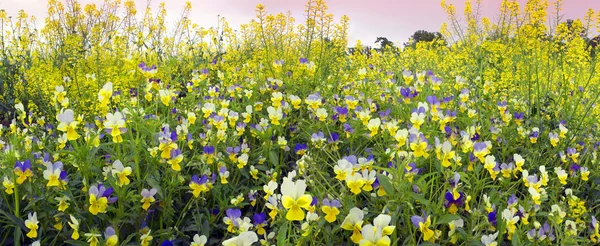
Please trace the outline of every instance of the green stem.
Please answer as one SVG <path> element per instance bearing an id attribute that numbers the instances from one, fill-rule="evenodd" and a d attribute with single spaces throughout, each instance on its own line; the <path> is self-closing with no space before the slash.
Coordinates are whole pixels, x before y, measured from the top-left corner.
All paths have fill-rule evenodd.
<path id="1" fill-rule="evenodd" d="M 17 185 L 14 190 L 15 204 L 15 215 L 18 219 L 20 216 L 20 202 L 18 189 Z M 20 241 L 16 241 L 14 242 L 16 246 L 20 246 Z M 19 226 L 16 226 L 15 230 L 21 230 Z M 15 183 L 16 185 L 16 182 Z"/>

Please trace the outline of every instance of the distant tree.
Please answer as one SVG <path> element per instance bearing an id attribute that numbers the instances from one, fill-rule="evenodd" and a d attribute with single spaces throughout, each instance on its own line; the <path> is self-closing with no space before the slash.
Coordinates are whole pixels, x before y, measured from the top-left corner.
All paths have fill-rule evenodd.
<path id="1" fill-rule="evenodd" d="M 438 32 L 431 32 L 423 30 L 418 30 L 412 35 L 410 41 L 404 44 L 405 47 L 415 47 L 417 43 L 422 42 L 430 42 L 440 40 L 442 40 L 445 46 L 446 42 L 446 41 L 444 37 Z"/>
<path id="2" fill-rule="evenodd" d="M 379 43 L 381 47 L 381 50 L 385 50 L 387 48 L 394 48 L 394 43 L 390 41 L 385 37 L 377 37 L 375 44 L 377 44 Z"/>
<path id="3" fill-rule="evenodd" d="M 600 35 L 597 36 L 589 40 L 588 45 L 589 50 L 590 48 L 591 56 L 595 56 L 596 52 L 600 49 Z"/>

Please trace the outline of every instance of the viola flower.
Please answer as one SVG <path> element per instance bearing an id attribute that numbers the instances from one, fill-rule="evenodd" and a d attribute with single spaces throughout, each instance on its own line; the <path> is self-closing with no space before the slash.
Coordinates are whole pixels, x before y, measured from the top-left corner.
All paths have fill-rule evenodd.
<path id="1" fill-rule="evenodd" d="M 78 240 L 80 236 L 79 233 L 79 225 L 80 225 L 78 220 L 72 215 L 70 215 L 70 222 L 68 222 L 69 226 L 73 229 L 73 234 L 72 232 L 71 238 L 74 240 Z"/>
<path id="2" fill-rule="evenodd" d="M 418 158 L 419 157 L 428 158 L 429 154 L 427 153 L 428 149 L 427 150 L 428 147 L 427 140 L 423 134 L 424 133 L 419 133 L 419 135 L 411 134 L 410 137 L 410 147 L 413 152 L 414 156 Z"/>
<path id="3" fill-rule="evenodd" d="M 411 85 L 415 78 L 415 77 L 412 72 L 413 71 L 406 70 L 402 72 L 402 74 L 403 78 L 406 85 Z"/>
<path id="4" fill-rule="evenodd" d="M 542 186 L 546 186 L 547 185 L 549 180 L 549 176 L 546 170 L 544 165 L 543 165 L 539 167 L 540 176 L 540 181 Z"/>
<path id="5" fill-rule="evenodd" d="M 330 203 L 329 199 L 325 198 L 324 198 L 322 202 L 321 212 L 325 213 L 325 220 L 330 223 L 336 222 L 337 216 L 340 212 L 339 209 L 341 206 L 340 202 L 337 200 L 332 200 Z"/>
<path id="6" fill-rule="evenodd" d="M 117 198 L 112 198 L 109 196 L 113 193 L 113 188 L 107 188 L 101 184 L 93 185 L 89 190 L 89 197 L 90 195 L 89 201 L 90 205 L 88 211 L 94 215 L 96 215 L 99 213 L 106 213 L 106 209 L 109 203 L 115 202 Z"/>
<path id="7" fill-rule="evenodd" d="M 70 200 L 70 198 L 66 196 L 61 196 L 63 197 L 56 197 L 55 200 L 57 200 L 59 202 L 58 205 L 58 211 L 64 212 L 69 206 L 68 200 L 69 202 Z"/>
<path id="8" fill-rule="evenodd" d="M 61 112 L 57 115 L 57 119 L 59 122 L 57 129 L 62 132 L 66 132 L 66 136 L 69 141 L 77 140 L 80 136 L 77 132 L 76 130 L 77 130 L 78 121 L 76 121 L 74 117 L 74 112 L 70 109 L 66 109 L 68 110 L 61 110 Z"/>
<path id="9" fill-rule="evenodd" d="M 205 118 L 209 118 L 209 117 L 212 113 L 216 111 L 216 106 L 214 104 L 210 103 L 205 103 L 202 107 L 201 111 L 203 112 L 203 117 Z"/>
<path id="10" fill-rule="evenodd" d="M 511 240 L 516 230 L 516 224 L 519 220 L 520 217 L 519 216 L 515 216 L 511 210 L 507 208 L 507 209 L 504 210 L 502 214 L 502 218 L 505 220 L 506 226 L 506 230 L 508 233 L 508 239 Z"/>
<path id="11" fill-rule="evenodd" d="M 510 178 L 511 174 L 513 170 L 513 165 L 512 163 L 506 164 L 507 163 L 503 163 L 500 165 L 500 169 L 502 173 L 504 178 Z"/>
<path id="12" fill-rule="evenodd" d="M 405 176 L 410 183 L 412 183 L 414 176 L 418 175 L 421 171 L 422 170 L 416 167 L 416 163 L 412 162 L 410 163 L 408 163 L 405 168 Z"/>
<path id="13" fill-rule="evenodd" d="M 163 104 L 168 107 L 174 99 L 175 97 L 173 90 L 166 89 L 158 90 L 160 99 Z"/>
<path id="14" fill-rule="evenodd" d="M 565 234 L 568 236 L 573 236 L 577 235 L 577 226 L 576 222 L 575 222 L 571 220 L 566 220 L 565 223 Z"/>
<path id="15" fill-rule="evenodd" d="M 410 121 L 415 129 L 419 130 L 421 125 L 425 122 L 426 113 L 427 109 L 426 107 L 420 107 L 417 109 L 413 109 L 413 112 L 412 110 Z"/>
<path id="16" fill-rule="evenodd" d="M 25 227 L 30 230 L 29 231 L 26 235 L 28 237 L 32 239 L 37 238 L 38 234 L 39 222 L 37 219 L 37 212 L 33 212 L 35 213 L 30 213 L 28 214 L 28 218 L 25 222 Z"/>
<path id="17" fill-rule="evenodd" d="M 147 211 L 148 209 L 155 200 L 154 196 L 157 192 L 158 191 L 154 188 L 153 188 L 149 190 L 144 188 L 143 190 L 142 188 L 141 194 L 142 198 L 140 202 L 142 203 L 142 208 Z"/>
<path id="18" fill-rule="evenodd" d="M 299 97 L 295 95 L 289 95 L 288 97 L 289 101 L 294 109 L 299 109 L 301 107 L 302 99 Z"/>
<path id="19" fill-rule="evenodd" d="M 528 217 L 529 219 L 529 213 L 526 212 L 523 206 L 519 205 L 519 210 L 518 208 L 517 214 L 522 222 L 522 224 L 527 225 L 529 224 Z"/>
<path id="20" fill-rule="evenodd" d="M 554 221 L 557 225 L 560 225 L 563 221 L 567 213 L 563 211 L 562 210 L 558 204 L 553 204 L 551 207 L 551 211 L 548 215 L 548 217 Z"/>
<path id="21" fill-rule="evenodd" d="M 3 181 L 3 185 L 5 188 L 5 192 L 10 195 L 13 194 L 14 190 L 13 190 L 15 187 L 14 183 L 5 176 Z"/>
<path id="22" fill-rule="evenodd" d="M 458 210 L 458 208 L 462 207 L 464 204 L 464 194 L 461 192 L 453 192 L 447 191 L 445 194 L 445 200 L 444 204 L 445 206 L 451 214 L 455 214 Z"/>
<path id="23" fill-rule="evenodd" d="M 497 179 L 496 178 L 496 176 L 499 172 L 498 164 L 495 160 L 495 157 L 492 155 L 488 155 L 487 157 L 486 155 L 484 167 L 489 173 L 493 180 Z"/>
<path id="24" fill-rule="evenodd" d="M 401 94 L 403 98 L 405 103 L 410 103 L 412 98 L 415 98 L 418 94 L 417 90 L 411 87 L 404 87 L 400 88 L 400 96 Z"/>
<path id="25" fill-rule="evenodd" d="M 588 168 L 586 167 L 581 167 L 579 170 L 581 174 L 581 179 L 584 181 L 588 181 L 589 179 L 590 172 Z"/>
<path id="26" fill-rule="evenodd" d="M 170 155 L 170 159 L 166 162 L 169 164 L 170 164 L 172 169 L 176 171 L 181 171 L 181 167 L 180 163 L 182 162 L 183 158 L 183 157 L 182 153 L 180 149 L 172 149 Z"/>
<path id="27" fill-rule="evenodd" d="M 116 246 L 118 243 L 118 237 L 116 234 L 115 230 L 111 227 L 109 227 L 111 226 L 107 227 L 104 234 L 105 240 L 105 246 Z"/>
<path id="28" fill-rule="evenodd" d="M 228 232 L 234 232 L 234 227 L 240 227 L 239 220 L 241 220 L 241 214 L 242 216 L 241 210 L 237 209 L 227 209 L 226 211 L 226 215 L 223 219 L 223 222 L 228 226 L 227 229 Z"/>
<path id="29" fill-rule="evenodd" d="M 315 113 L 315 115 L 319 121 L 323 122 L 327 119 L 328 115 L 328 113 L 326 109 L 322 108 L 318 108 Z"/>
<path id="30" fill-rule="evenodd" d="M 355 174 L 347 174 L 346 178 L 345 179 L 347 187 L 348 187 L 353 194 L 357 195 L 362 192 L 361 191 L 362 188 L 365 183 L 365 181 L 362 176 L 358 173 L 353 173 Z"/>
<path id="31" fill-rule="evenodd" d="M 43 173 L 43 177 L 47 180 L 48 180 L 47 187 L 54 187 L 63 188 L 66 183 L 65 181 L 66 177 L 66 172 L 62 170 L 63 168 L 63 163 L 61 162 L 55 162 L 53 165 L 51 162 L 47 162 L 46 165 L 46 169 Z"/>
<path id="32" fill-rule="evenodd" d="M 429 228 L 431 226 L 431 222 L 430 217 L 425 214 L 424 215 L 423 217 L 415 215 L 411 216 L 411 221 L 416 228 L 421 232 L 423 233 L 423 239 L 428 242 L 434 242 L 436 239 L 436 232 L 435 232 Z"/>
<path id="33" fill-rule="evenodd" d="M 575 148 L 568 148 L 567 151 L 567 157 L 571 158 L 571 159 L 574 163 L 578 163 L 578 159 L 579 155 L 580 155 Z"/>
<path id="34" fill-rule="evenodd" d="M 19 185 L 23 183 L 24 181 L 33 176 L 33 174 L 31 168 L 31 164 L 30 160 L 25 160 L 24 162 L 18 161 L 15 163 L 14 168 L 14 172 L 16 176 L 17 174 L 17 179 L 16 181 Z"/>
<path id="35" fill-rule="evenodd" d="M 363 190 L 369 192 L 373 190 L 374 189 L 373 185 L 377 177 L 376 174 L 377 174 L 375 170 L 367 171 L 369 170 L 363 170 L 362 173 L 362 180 L 364 181 L 364 185 L 362 187 Z"/>
<path id="36" fill-rule="evenodd" d="M 340 159 L 342 160 L 338 160 L 337 165 L 333 167 L 333 171 L 336 175 L 336 177 L 335 178 L 341 181 L 344 181 L 348 175 L 352 175 L 353 171 L 353 167 L 352 163 L 345 159 Z"/>
<path id="37" fill-rule="evenodd" d="M 267 110 L 271 124 L 275 125 L 279 125 L 281 124 L 280 121 L 283 117 L 282 107 L 275 108 L 271 107 L 268 107 Z"/>
<path id="38" fill-rule="evenodd" d="M 545 222 L 539 229 L 537 233 L 538 242 L 539 241 L 543 241 L 547 239 L 550 241 L 554 241 L 555 239 L 554 233 L 554 229 L 553 229 L 549 226 L 547 222 Z M 533 229 L 534 231 L 536 230 L 534 229 Z"/>
<path id="39" fill-rule="evenodd" d="M 198 175 L 194 175 L 191 180 L 189 186 L 192 190 L 192 194 L 197 198 L 199 197 L 200 193 L 205 193 L 209 191 L 210 189 L 208 181 L 208 176 L 206 175 L 202 175 L 199 179 Z"/>
<path id="40" fill-rule="evenodd" d="M 193 238 L 193 240 L 190 246 L 205 246 L 205 245 L 207 242 L 207 237 L 205 235 L 201 235 L 195 234 Z"/>
<path id="41" fill-rule="evenodd" d="M 132 168 L 130 167 L 124 167 L 124 166 L 120 160 L 116 160 L 112 165 L 112 172 L 113 176 L 117 177 L 117 183 L 120 188 L 124 185 L 129 185 L 130 181 L 128 177 L 132 174 Z"/>
<path id="42" fill-rule="evenodd" d="M 381 232 L 383 236 L 387 236 L 392 234 L 397 226 L 390 226 L 391 220 L 391 216 L 384 214 L 380 214 L 373 220 L 373 224 L 377 232 Z"/>
<path id="43" fill-rule="evenodd" d="M 224 246 L 250 246 L 254 243 L 258 241 L 258 237 L 256 233 L 252 231 L 241 232 L 238 236 L 226 240 L 221 244 Z"/>
<path id="44" fill-rule="evenodd" d="M 249 159 L 249 155 L 246 153 L 242 153 L 237 160 L 237 164 L 236 166 L 240 169 L 244 168 L 248 163 Z"/>
<path id="45" fill-rule="evenodd" d="M 202 153 L 203 158 L 205 158 L 208 164 L 210 164 L 214 163 L 215 147 L 213 146 L 204 146 L 203 149 L 203 155 Z"/>
<path id="46" fill-rule="evenodd" d="M 454 220 L 448 223 L 450 230 L 448 231 L 448 235 L 450 238 L 450 243 L 455 244 L 456 244 L 457 240 L 458 240 L 458 236 L 456 232 L 456 229 L 463 228 L 464 226 L 464 221 L 461 219 L 456 219 L 458 220 Z"/>
<path id="47" fill-rule="evenodd" d="M 594 217 L 596 216 L 592 216 L 591 228 L 590 239 L 593 243 L 595 243 L 599 242 L 600 238 L 599 225 L 598 220 Z"/>
<path id="48" fill-rule="evenodd" d="M 487 144 L 483 142 L 476 142 L 473 146 L 473 152 L 474 156 L 478 158 L 480 162 L 485 163 L 486 157 L 490 152 L 489 151 Z"/>
<path id="49" fill-rule="evenodd" d="M 153 239 L 153 236 L 150 235 L 151 231 L 152 230 L 148 230 L 146 233 L 141 235 L 140 238 L 140 242 L 141 246 L 149 246 L 151 243 Z"/>
<path id="50" fill-rule="evenodd" d="M 91 246 L 98 246 L 99 244 L 99 239 L 97 239 L 103 235 L 96 233 L 86 233 L 83 235 L 87 237 L 87 240 L 86 240 L 89 244 Z"/>
<path id="51" fill-rule="evenodd" d="M 108 105 L 113 94 L 113 84 L 110 82 L 108 82 L 99 90 L 98 95 L 98 101 L 99 101 L 101 105 L 106 106 Z"/>
<path id="52" fill-rule="evenodd" d="M 256 167 L 252 165 L 251 167 L 250 165 L 250 169 L 249 172 L 252 177 L 254 180 L 258 180 L 259 177 L 258 176 L 259 170 L 255 168 Z"/>
<path id="53" fill-rule="evenodd" d="M 522 168 L 525 162 L 525 160 L 522 156 L 518 154 L 514 154 L 513 157 L 513 158 L 515 162 L 515 166 L 516 166 L 514 170 L 515 173 L 515 175 L 517 171 L 523 172 L 523 170 Z"/>
<path id="54" fill-rule="evenodd" d="M 561 123 L 559 125 L 559 137 L 562 139 L 566 138 L 566 134 L 568 131 L 568 130 L 565 125 L 565 123 L 561 121 Z"/>
<path id="55" fill-rule="evenodd" d="M 537 140 L 539 136 L 539 128 L 535 127 L 532 130 L 532 131 L 529 136 L 531 144 L 532 143 L 537 143 Z"/>
<path id="56" fill-rule="evenodd" d="M 354 207 L 350 210 L 348 215 L 347 215 L 342 223 L 341 228 L 353 232 L 351 239 L 354 243 L 358 244 L 362 238 L 363 238 L 361 234 L 364 215 L 364 211 L 358 208 Z"/>
<path id="57" fill-rule="evenodd" d="M 496 241 L 497 235 L 498 237 L 499 232 L 496 232 L 496 233 L 488 235 L 484 235 L 481 237 L 481 241 L 484 246 L 497 246 L 498 244 Z"/>
<path id="58" fill-rule="evenodd" d="M 168 127 L 165 127 L 163 131 L 159 134 L 159 141 L 160 143 L 158 148 L 161 152 L 161 158 L 165 159 L 169 159 L 171 156 L 171 151 L 175 149 L 178 149 L 178 146 L 176 142 L 177 140 L 177 135 L 175 131 L 171 132 Z"/>
<path id="59" fill-rule="evenodd" d="M 57 102 L 59 103 L 63 101 L 65 98 L 67 93 L 64 89 L 64 86 L 56 86 L 55 88 L 54 95 L 53 99 Z"/>
<path id="60" fill-rule="evenodd" d="M 497 212 L 494 210 L 492 210 L 492 211 L 488 213 L 487 218 L 488 218 L 488 222 L 491 224 L 492 228 L 495 228 L 497 224 Z"/>
<path id="61" fill-rule="evenodd" d="M 304 180 L 298 180 L 294 182 L 288 177 L 284 177 L 281 187 L 282 200 L 282 204 L 284 208 L 288 210 L 286 214 L 286 219 L 290 221 L 300 221 L 304 219 L 305 215 L 304 211 L 301 209 L 309 209 L 312 200 L 312 196 L 305 194 L 306 184 Z"/>
<path id="62" fill-rule="evenodd" d="M 271 210 L 268 214 L 272 221 L 273 223 L 279 211 L 278 204 L 278 199 L 274 196 L 269 196 L 265 205 L 267 208 Z"/>
<path id="63" fill-rule="evenodd" d="M 557 133 L 551 133 L 553 132 L 549 133 L 549 138 L 550 144 L 554 147 L 556 147 L 557 146 L 559 141 L 560 141 L 559 134 Z"/>
<path id="64" fill-rule="evenodd" d="M 515 121 L 518 126 L 520 126 L 522 124 L 524 117 L 524 112 L 515 112 L 513 116 L 514 116 Z"/>
<path id="65" fill-rule="evenodd" d="M 442 84 L 442 79 L 436 76 L 431 76 L 430 79 L 432 85 L 432 89 L 435 91 L 436 91 L 440 90 L 441 82 Z"/>
<path id="66" fill-rule="evenodd" d="M 287 147 L 287 143 L 288 143 L 286 139 L 284 138 L 286 137 L 280 136 L 277 139 L 277 146 L 278 144 L 280 148 L 285 150 Z"/>
<path id="67" fill-rule="evenodd" d="M 126 133 L 127 132 L 126 123 L 125 119 L 122 113 L 117 111 L 118 112 L 112 113 L 108 113 L 106 116 L 106 120 L 103 125 L 104 125 L 105 131 L 112 136 L 112 139 L 114 143 L 119 143 L 123 142 L 122 134 Z"/>
<path id="68" fill-rule="evenodd" d="M 267 225 L 266 220 L 266 214 L 262 212 L 260 213 L 254 214 L 252 219 L 254 227 L 256 227 L 258 236 L 259 235 L 265 235 L 266 232 L 264 228 Z"/>
<path id="69" fill-rule="evenodd" d="M 270 180 L 268 184 L 263 186 L 263 191 L 265 191 L 266 195 L 265 193 L 264 199 L 266 200 L 271 196 L 273 195 L 278 186 L 277 182 L 271 181 Z"/>
<path id="70" fill-rule="evenodd" d="M 359 245 L 364 246 L 387 246 L 391 245 L 391 239 L 387 236 L 383 235 L 381 230 L 378 230 L 372 225 L 369 224 L 362 227 L 361 233 L 362 231 L 362 238 L 359 242 Z"/>
<path id="71" fill-rule="evenodd" d="M 322 99 L 320 95 L 320 93 L 316 92 L 318 93 L 311 94 L 305 99 L 305 103 L 309 106 L 309 109 L 313 110 L 317 110 L 322 104 Z"/>
<path id="72" fill-rule="evenodd" d="M 377 135 L 379 129 L 381 125 L 381 119 L 379 118 L 375 118 L 370 120 L 369 121 L 367 125 L 367 129 L 368 128 L 370 132 L 369 136 L 372 137 L 376 135 Z"/>
<path id="73" fill-rule="evenodd" d="M 295 146 L 294 151 L 296 154 L 301 156 L 305 154 L 306 154 L 307 149 L 307 145 L 302 143 L 297 143 Z"/>
<path id="74" fill-rule="evenodd" d="M 441 163 L 443 167 L 449 167 L 452 165 L 451 164 L 450 160 L 454 159 L 455 155 L 455 151 L 452 150 L 452 145 L 449 141 L 445 141 L 441 146 L 441 150 L 437 156 L 437 158 L 443 163 Z"/>
<path id="75" fill-rule="evenodd" d="M 560 167 L 555 167 L 554 170 L 559 180 L 562 185 L 566 185 L 567 183 L 568 174 L 565 170 Z"/>
<path id="76" fill-rule="evenodd" d="M 347 121 L 348 115 L 348 111 L 349 113 L 348 107 L 343 107 L 337 106 L 335 109 L 336 114 L 335 115 L 337 119 L 338 120 L 343 123 L 344 123 Z"/>

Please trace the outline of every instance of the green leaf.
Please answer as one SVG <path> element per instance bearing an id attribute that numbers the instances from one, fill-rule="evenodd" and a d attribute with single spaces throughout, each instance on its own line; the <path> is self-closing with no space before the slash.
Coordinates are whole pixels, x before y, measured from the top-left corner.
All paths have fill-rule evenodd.
<path id="1" fill-rule="evenodd" d="M 437 224 L 446 224 L 453 221 L 462 218 L 458 215 L 454 214 L 449 214 L 440 218 L 436 223 Z"/>
<path id="2" fill-rule="evenodd" d="M 393 195 L 395 190 L 388 176 L 381 174 L 377 174 L 377 178 L 381 186 L 388 195 Z"/>
<path id="3" fill-rule="evenodd" d="M 13 237 L 13 243 L 16 242 L 20 242 L 21 240 L 22 232 L 20 228 L 15 228 L 15 230 L 13 235 L 14 239 Z"/>
<path id="4" fill-rule="evenodd" d="M 393 173 L 392 174 L 396 171 L 394 169 L 386 167 L 377 166 L 373 166 L 373 170 L 374 169 L 378 171 L 384 171 L 389 173 Z"/>
<path id="5" fill-rule="evenodd" d="M 137 233 L 133 233 L 131 234 L 124 240 L 123 241 L 121 244 L 123 246 L 127 244 L 137 235 L 139 234 Z"/>
<path id="6" fill-rule="evenodd" d="M 515 233 L 514 235 L 513 233 L 512 240 L 512 245 L 523 245 L 522 241 L 521 243 L 520 235 L 519 233 Z"/>
<path id="7" fill-rule="evenodd" d="M 157 192 L 160 197 L 164 197 L 162 191 L 162 190 L 159 183 L 153 178 L 147 176 L 146 181 L 152 188 L 156 188 L 157 190 Z"/>
<path id="8" fill-rule="evenodd" d="M 279 158 L 278 154 L 276 150 L 271 150 L 269 154 L 269 160 L 274 167 L 277 167 L 279 164 Z"/>
<path id="9" fill-rule="evenodd" d="M 11 219 L 15 225 L 20 225 L 18 226 L 24 230 L 26 230 L 27 229 L 24 224 L 24 221 L 20 218 L 17 217 L 12 214 L 0 209 L 0 214 L 1 214 Z"/>
<path id="10" fill-rule="evenodd" d="M 277 244 L 278 246 L 282 246 L 285 245 L 285 240 L 287 236 L 287 232 L 288 222 L 287 222 L 283 224 L 284 225 L 280 227 L 279 230 L 277 237 Z"/>
<path id="11" fill-rule="evenodd" d="M 414 199 L 418 201 L 420 203 L 426 206 L 430 205 L 429 204 L 429 201 L 422 196 L 422 195 L 411 192 L 409 192 L 410 196 Z"/>

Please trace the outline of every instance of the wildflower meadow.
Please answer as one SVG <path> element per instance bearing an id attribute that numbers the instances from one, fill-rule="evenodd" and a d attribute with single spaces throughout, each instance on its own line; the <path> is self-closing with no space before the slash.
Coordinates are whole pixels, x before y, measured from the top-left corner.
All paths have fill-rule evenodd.
<path id="1" fill-rule="evenodd" d="M 222 17 L 217 27 L 204 28 L 189 21 L 189 1 L 173 30 L 167 29 L 165 2 L 156 9 L 135 5 L 134 1 L 105 0 L 103 4 L 80 5 L 77 1 L 50 0 L 43 28 L 36 26 L 36 19 L 23 11 L 10 18 L 0 10 L 0 242 L 4 245 L 224 245 L 228 246 L 273 245 L 600 245 L 600 198 L 599 131 L 600 62 L 592 34 L 600 32 L 600 6 L 581 14 L 586 18 L 565 22 L 553 17 L 560 15 L 562 1 L 530 0 L 525 4 L 503 0 L 497 17 L 482 17 L 476 10 L 481 1 L 466 1 L 463 14 L 442 0 L 441 6 L 448 14 L 448 22 L 441 27 L 441 38 L 402 47 L 391 45 L 372 50 L 362 43 L 348 44 L 350 17 L 331 15 L 324 0 L 308 0 L 303 20 L 297 21 L 289 13 L 269 14 L 265 5 L 256 6 L 256 17 L 234 30 Z"/>

